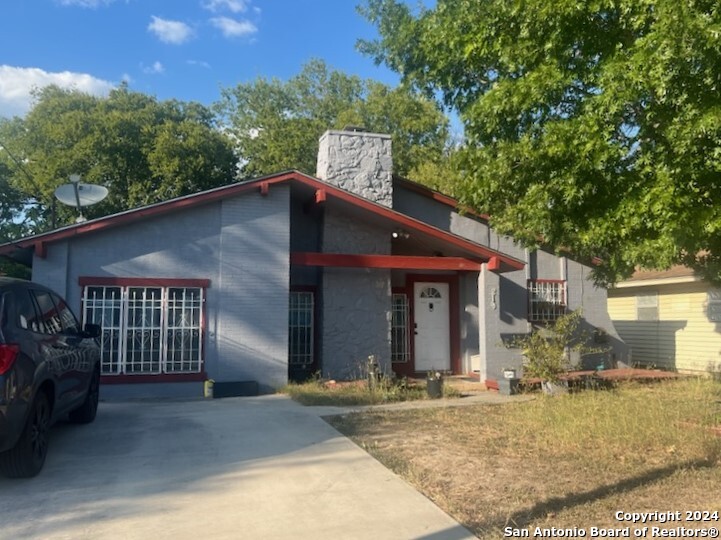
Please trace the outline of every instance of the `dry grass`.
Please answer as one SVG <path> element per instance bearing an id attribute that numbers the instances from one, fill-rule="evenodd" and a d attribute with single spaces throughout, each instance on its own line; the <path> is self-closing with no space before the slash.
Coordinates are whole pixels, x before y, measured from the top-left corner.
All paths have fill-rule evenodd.
<path id="1" fill-rule="evenodd" d="M 377 382 L 374 388 L 370 389 L 367 380 L 360 380 L 348 382 L 338 382 L 315 379 L 302 383 L 291 383 L 280 391 L 286 394 L 303 405 L 349 406 L 370 405 L 415 400 L 427 399 L 425 383 L 403 379 L 394 380 L 383 378 Z M 459 392 L 449 385 L 444 385 L 444 396 L 449 397 L 459 397 Z"/>
<path id="2" fill-rule="evenodd" d="M 618 510 L 634 512 L 681 510 L 721 510 L 721 438 L 708 427 L 721 425 L 721 385 L 707 380 L 683 380 L 644 386 L 627 384 L 613 391 L 586 392 L 501 406 L 481 406 L 354 414 L 331 419 L 333 425 L 411 483 L 481 538 L 502 538 L 505 526 L 533 531 L 534 527 L 620 527 L 628 524 L 616 522 L 613 514 Z M 721 522 L 685 525 L 690 526 L 719 526 Z"/>

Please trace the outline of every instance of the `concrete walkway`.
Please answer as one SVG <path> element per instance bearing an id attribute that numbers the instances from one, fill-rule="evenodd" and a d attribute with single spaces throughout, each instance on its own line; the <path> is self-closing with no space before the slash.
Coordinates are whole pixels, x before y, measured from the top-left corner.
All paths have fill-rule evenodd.
<path id="1" fill-rule="evenodd" d="M 186 401 L 149 401 L 102 403 L 96 423 L 87 426 L 59 425 L 52 431 L 50 452 L 44 471 L 32 480 L 0 480 L 0 539 L 225 539 L 397 539 L 452 540 L 474 537 L 465 529 L 418 492 L 324 422 L 319 416 L 334 412 L 323 408 L 303 407 L 280 395 L 251 398 Z"/>

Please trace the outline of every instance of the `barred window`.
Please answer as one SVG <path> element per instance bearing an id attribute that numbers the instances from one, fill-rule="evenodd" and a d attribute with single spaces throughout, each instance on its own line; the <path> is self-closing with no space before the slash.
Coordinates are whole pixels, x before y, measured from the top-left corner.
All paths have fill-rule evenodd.
<path id="1" fill-rule="evenodd" d="M 408 299 L 406 294 L 392 294 L 392 301 L 391 346 L 391 361 L 394 363 L 403 363 L 408 362 L 409 356 L 408 329 Z"/>
<path id="2" fill-rule="evenodd" d="M 204 289 L 195 287 L 85 286 L 83 296 L 83 322 L 97 324 L 102 327 L 101 346 L 101 371 L 104 375 L 137 374 L 195 373 L 201 372 L 202 346 L 202 307 Z"/>
<path id="3" fill-rule="evenodd" d="M 528 315 L 530 321 L 537 322 L 552 322 L 565 313 L 567 305 L 566 302 L 566 282 L 558 280 L 528 280 L 528 296 L 529 300 Z"/>
<path id="4" fill-rule="evenodd" d="M 314 296 L 313 292 L 307 291 L 291 291 L 289 301 L 289 364 L 306 365 L 313 363 L 314 355 L 314 342 L 313 338 L 314 326 Z"/>

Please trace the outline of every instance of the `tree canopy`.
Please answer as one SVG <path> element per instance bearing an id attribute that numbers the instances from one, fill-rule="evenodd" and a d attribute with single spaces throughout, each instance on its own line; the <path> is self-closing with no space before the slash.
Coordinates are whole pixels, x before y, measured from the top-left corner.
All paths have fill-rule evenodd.
<path id="1" fill-rule="evenodd" d="M 462 160 L 463 180 L 457 191 L 463 201 L 491 215 L 493 226 L 532 247 L 542 242 L 558 250 L 567 249 L 581 256 L 599 256 L 604 263 L 595 270 L 599 281 L 614 281 L 629 275 L 635 267 L 664 268 L 679 262 L 694 267 L 716 282 L 721 278 L 721 6 L 717 0 L 609 0 L 577 1 L 438 0 L 434 8 L 413 10 L 400 0 L 367 0 L 361 11 L 379 29 L 379 40 L 359 43 L 360 49 L 400 73 L 404 82 L 458 110 L 465 128 L 466 143 Z"/>
<path id="2" fill-rule="evenodd" d="M 71 174 L 80 174 L 83 182 L 99 184 L 109 188 L 110 195 L 100 204 L 84 209 L 84 215 L 92 218 L 160 201 L 229 183 L 235 179 L 236 161 L 229 138 L 216 128 L 212 111 L 198 104 L 175 101 L 159 101 L 148 95 L 130 91 L 124 84 L 105 97 L 96 97 L 78 91 L 49 86 L 37 91 L 35 104 L 26 117 L 0 121 L 0 141 L 6 152 L 0 151 L 0 183 L 3 189 L 0 199 L 0 234 L 6 239 L 49 228 L 54 205 L 54 189 L 67 182 Z M 76 217 L 75 209 L 56 204 L 56 225 L 71 223 Z"/>
<path id="3" fill-rule="evenodd" d="M 328 129 L 341 129 L 347 125 L 362 126 L 370 131 L 388 133 L 393 136 L 394 172 L 401 175 L 428 174 L 428 182 L 435 180 L 428 172 L 445 164 L 448 151 L 448 120 L 435 102 L 401 88 L 391 88 L 381 83 L 352 76 L 328 68 L 322 60 L 314 60 L 305 65 L 300 73 L 286 81 L 262 78 L 223 90 L 223 98 L 218 108 L 237 144 L 237 151 L 243 160 L 242 176 L 252 177 L 288 169 L 296 169 L 309 174 L 315 174 L 319 136 Z"/>

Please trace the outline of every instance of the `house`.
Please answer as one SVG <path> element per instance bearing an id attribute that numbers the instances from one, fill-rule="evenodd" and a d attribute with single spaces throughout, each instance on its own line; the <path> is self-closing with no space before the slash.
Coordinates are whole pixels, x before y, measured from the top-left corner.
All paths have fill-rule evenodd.
<path id="1" fill-rule="evenodd" d="M 609 346 L 608 364 L 625 358 L 626 350 L 606 312 L 606 291 L 589 281 L 589 266 L 542 251 L 528 251 L 490 229 L 485 216 L 459 211 L 455 200 L 393 175 L 390 136 L 356 131 L 327 131 L 320 139 L 317 178 L 293 170 L 214 189 L 55 230 L 0 246 L 0 254 L 32 262 L 33 279 L 62 292 L 86 321 L 103 325 L 103 391 L 132 396 L 199 395 L 205 378 L 227 383 L 251 381 L 265 392 L 317 371 L 328 377 L 347 379 L 364 375 L 368 356 L 374 355 L 383 370 L 409 376 L 435 369 L 455 373 L 479 372 L 481 380 L 497 378 L 505 367 L 521 367 L 520 351 L 506 347 L 508 340 L 573 309 L 582 308 L 587 329 L 595 330 Z"/>
<path id="2" fill-rule="evenodd" d="M 686 372 L 721 372 L 721 290 L 707 283 L 691 269 L 683 266 L 675 266 L 662 272 L 641 270 L 634 273 L 632 277 L 609 290 L 608 309 L 619 334 L 629 347 L 631 361 L 636 364 Z"/>

